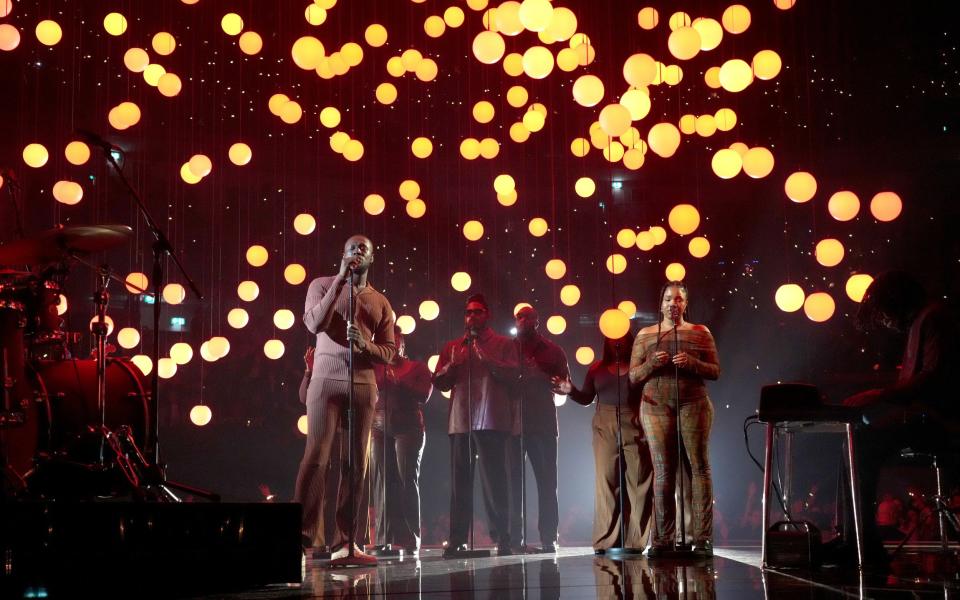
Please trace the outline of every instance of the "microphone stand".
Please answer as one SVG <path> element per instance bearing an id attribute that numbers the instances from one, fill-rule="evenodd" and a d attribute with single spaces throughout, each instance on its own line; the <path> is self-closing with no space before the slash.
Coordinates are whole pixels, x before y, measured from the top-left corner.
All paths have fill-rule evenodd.
<path id="1" fill-rule="evenodd" d="M 626 534 L 627 528 L 624 507 L 624 496 L 627 492 L 625 475 L 626 467 L 626 458 L 623 444 L 622 421 L 621 417 L 622 413 L 621 358 L 621 340 L 616 340 L 616 346 L 617 394 L 616 414 L 618 459 L 618 480 L 619 486 L 618 501 L 619 515 L 620 545 L 606 549 L 605 555 L 615 557 L 638 556 L 642 555 L 644 549 L 627 546 L 626 541 Z"/>
<path id="2" fill-rule="evenodd" d="M 153 261 L 152 273 L 154 293 L 153 318 L 154 336 L 152 349 L 153 373 L 151 384 L 151 426 L 148 431 L 147 457 L 153 461 L 153 465 L 147 465 L 148 481 L 146 485 L 157 487 L 156 499 L 177 502 L 181 501 L 169 488 L 179 489 L 193 495 L 200 496 L 216 502 L 220 500 L 220 496 L 216 493 L 168 480 L 165 473 L 165 465 L 161 464 L 159 436 L 159 384 L 158 367 L 160 355 L 160 332 L 162 285 L 164 279 L 163 256 L 169 256 L 198 300 L 203 301 L 203 296 L 196 285 L 187 273 L 162 229 L 157 224 L 146 207 L 142 199 L 125 175 L 122 169 L 112 154 L 110 144 L 95 144 L 103 150 L 104 156 L 133 200 L 154 238 L 152 247 Z"/>
<path id="3" fill-rule="evenodd" d="M 685 452 L 682 438 L 681 421 L 681 406 L 679 376 L 679 366 L 674 363 L 674 380 L 676 411 L 675 427 L 677 454 L 678 462 L 677 467 L 679 471 L 677 475 L 678 481 L 679 505 L 680 505 L 679 518 L 680 542 L 676 549 L 681 552 L 686 552 L 692 549 L 688 547 L 686 538 L 685 507 L 685 493 L 683 459 Z M 681 317 L 678 315 L 674 322 L 674 341 L 673 356 L 677 355 L 679 351 L 679 337 L 678 328 Z"/>
<path id="4" fill-rule="evenodd" d="M 521 501 L 520 512 L 521 524 L 521 540 L 518 540 L 520 547 L 521 553 L 526 553 L 527 549 L 526 538 L 527 533 L 526 520 L 527 513 L 526 484 L 526 458 L 524 414 L 525 392 L 523 377 L 524 373 L 524 366 L 523 343 L 522 339 L 518 335 L 520 358 L 520 363 L 519 367 L 520 377 L 520 402 L 519 409 L 520 431 L 520 466 Z"/>

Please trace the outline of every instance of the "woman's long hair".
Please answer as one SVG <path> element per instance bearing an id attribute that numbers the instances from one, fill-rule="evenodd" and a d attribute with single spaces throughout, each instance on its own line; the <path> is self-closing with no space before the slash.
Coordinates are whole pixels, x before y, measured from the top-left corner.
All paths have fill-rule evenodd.
<path id="1" fill-rule="evenodd" d="M 617 353 L 616 344 L 622 344 L 621 347 L 626 349 L 626 355 L 628 359 L 634 342 L 634 334 L 629 330 L 622 338 L 614 339 L 604 337 L 603 348 L 600 364 L 607 365 L 614 364 L 617 360 Z"/>

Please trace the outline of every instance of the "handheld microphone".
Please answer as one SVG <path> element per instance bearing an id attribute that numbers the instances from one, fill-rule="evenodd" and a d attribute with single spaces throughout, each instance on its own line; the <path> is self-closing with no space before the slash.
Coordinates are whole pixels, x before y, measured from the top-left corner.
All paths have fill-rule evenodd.
<path id="1" fill-rule="evenodd" d="M 679 307 L 675 305 L 671 305 L 669 308 L 670 313 L 670 317 L 674 324 L 678 324 L 680 320 L 680 311 Z"/>

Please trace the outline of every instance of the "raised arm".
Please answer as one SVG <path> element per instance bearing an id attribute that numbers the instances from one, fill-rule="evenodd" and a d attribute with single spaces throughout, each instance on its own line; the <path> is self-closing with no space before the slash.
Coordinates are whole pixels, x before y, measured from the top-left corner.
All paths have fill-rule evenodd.
<path id="1" fill-rule="evenodd" d="M 329 288 L 325 287 L 321 279 L 316 279 L 310 283 L 306 299 L 303 320 L 304 324 L 310 332 L 316 334 L 322 331 L 327 331 L 330 326 L 335 310 L 336 302 L 342 288 L 347 280 L 345 276 L 337 275 L 333 280 Z"/>
<path id="2" fill-rule="evenodd" d="M 590 405 L 594 400 L 597 394 L 594 381 L 597 363 L 588 370 L 582 389 L 579 389 L 573 384 L 568 375 L 564 378 L 554 378 L 554 392 L 565 394 L 577 403 L 586 406 Z"/>

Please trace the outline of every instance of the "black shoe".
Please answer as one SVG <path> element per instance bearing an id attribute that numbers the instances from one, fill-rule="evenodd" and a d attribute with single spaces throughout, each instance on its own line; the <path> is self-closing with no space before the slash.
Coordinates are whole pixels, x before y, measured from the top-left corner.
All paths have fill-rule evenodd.
<path id="1" fill-rule="evenodd" d="M 712 542 L 708 540 L 702 542 L 698 542 L 695 546 L 693 550 L 693 554 L 698 558 L 713 558 L 713 549 Z"/>
<path id="2" fill-rule="evenodd" d="M 594 549 L 594 554 L 598 556 L 602 556 L 606 554 L 606 549 L 602 548 L 598 548 Z"/>
<path id="3" fill-rule="evenodd" d="M 456 557 L 459 553 L 468 551 L 468 546 L 465 544 L 452 544 L 454 545 L 449 545 L 444 549 L 442 557 L 447 558 L 452 558 Z"/>
<path id="4" fill-rule="evenodd" d="M 497 556 L 509 556 L 514 554 L 513 550 L 508 542 L 500 542 L 497 547 Z"/>
<path id="5" fill-rule="evenodd" d="M 648 559 L 658 559 L 663 558 L 673 551 L 673 546 L 652 546 L 647 549 L 645 554 Z"/>
<path id="6" fill-rule="evenodd" d="M 420 554 L 420 548 L 417 546 L 408 546 L 403 548 L 403 553 L 405 557 L 418 558 Z"/>
<path id="7" fill-rule="evenodd" d="M 553 542 L 544 543 L 538 552 L 541 553 L 552 553 L 554 554 L 558 552 L 558 543 L 555 541 L 551 541 Z"/>

